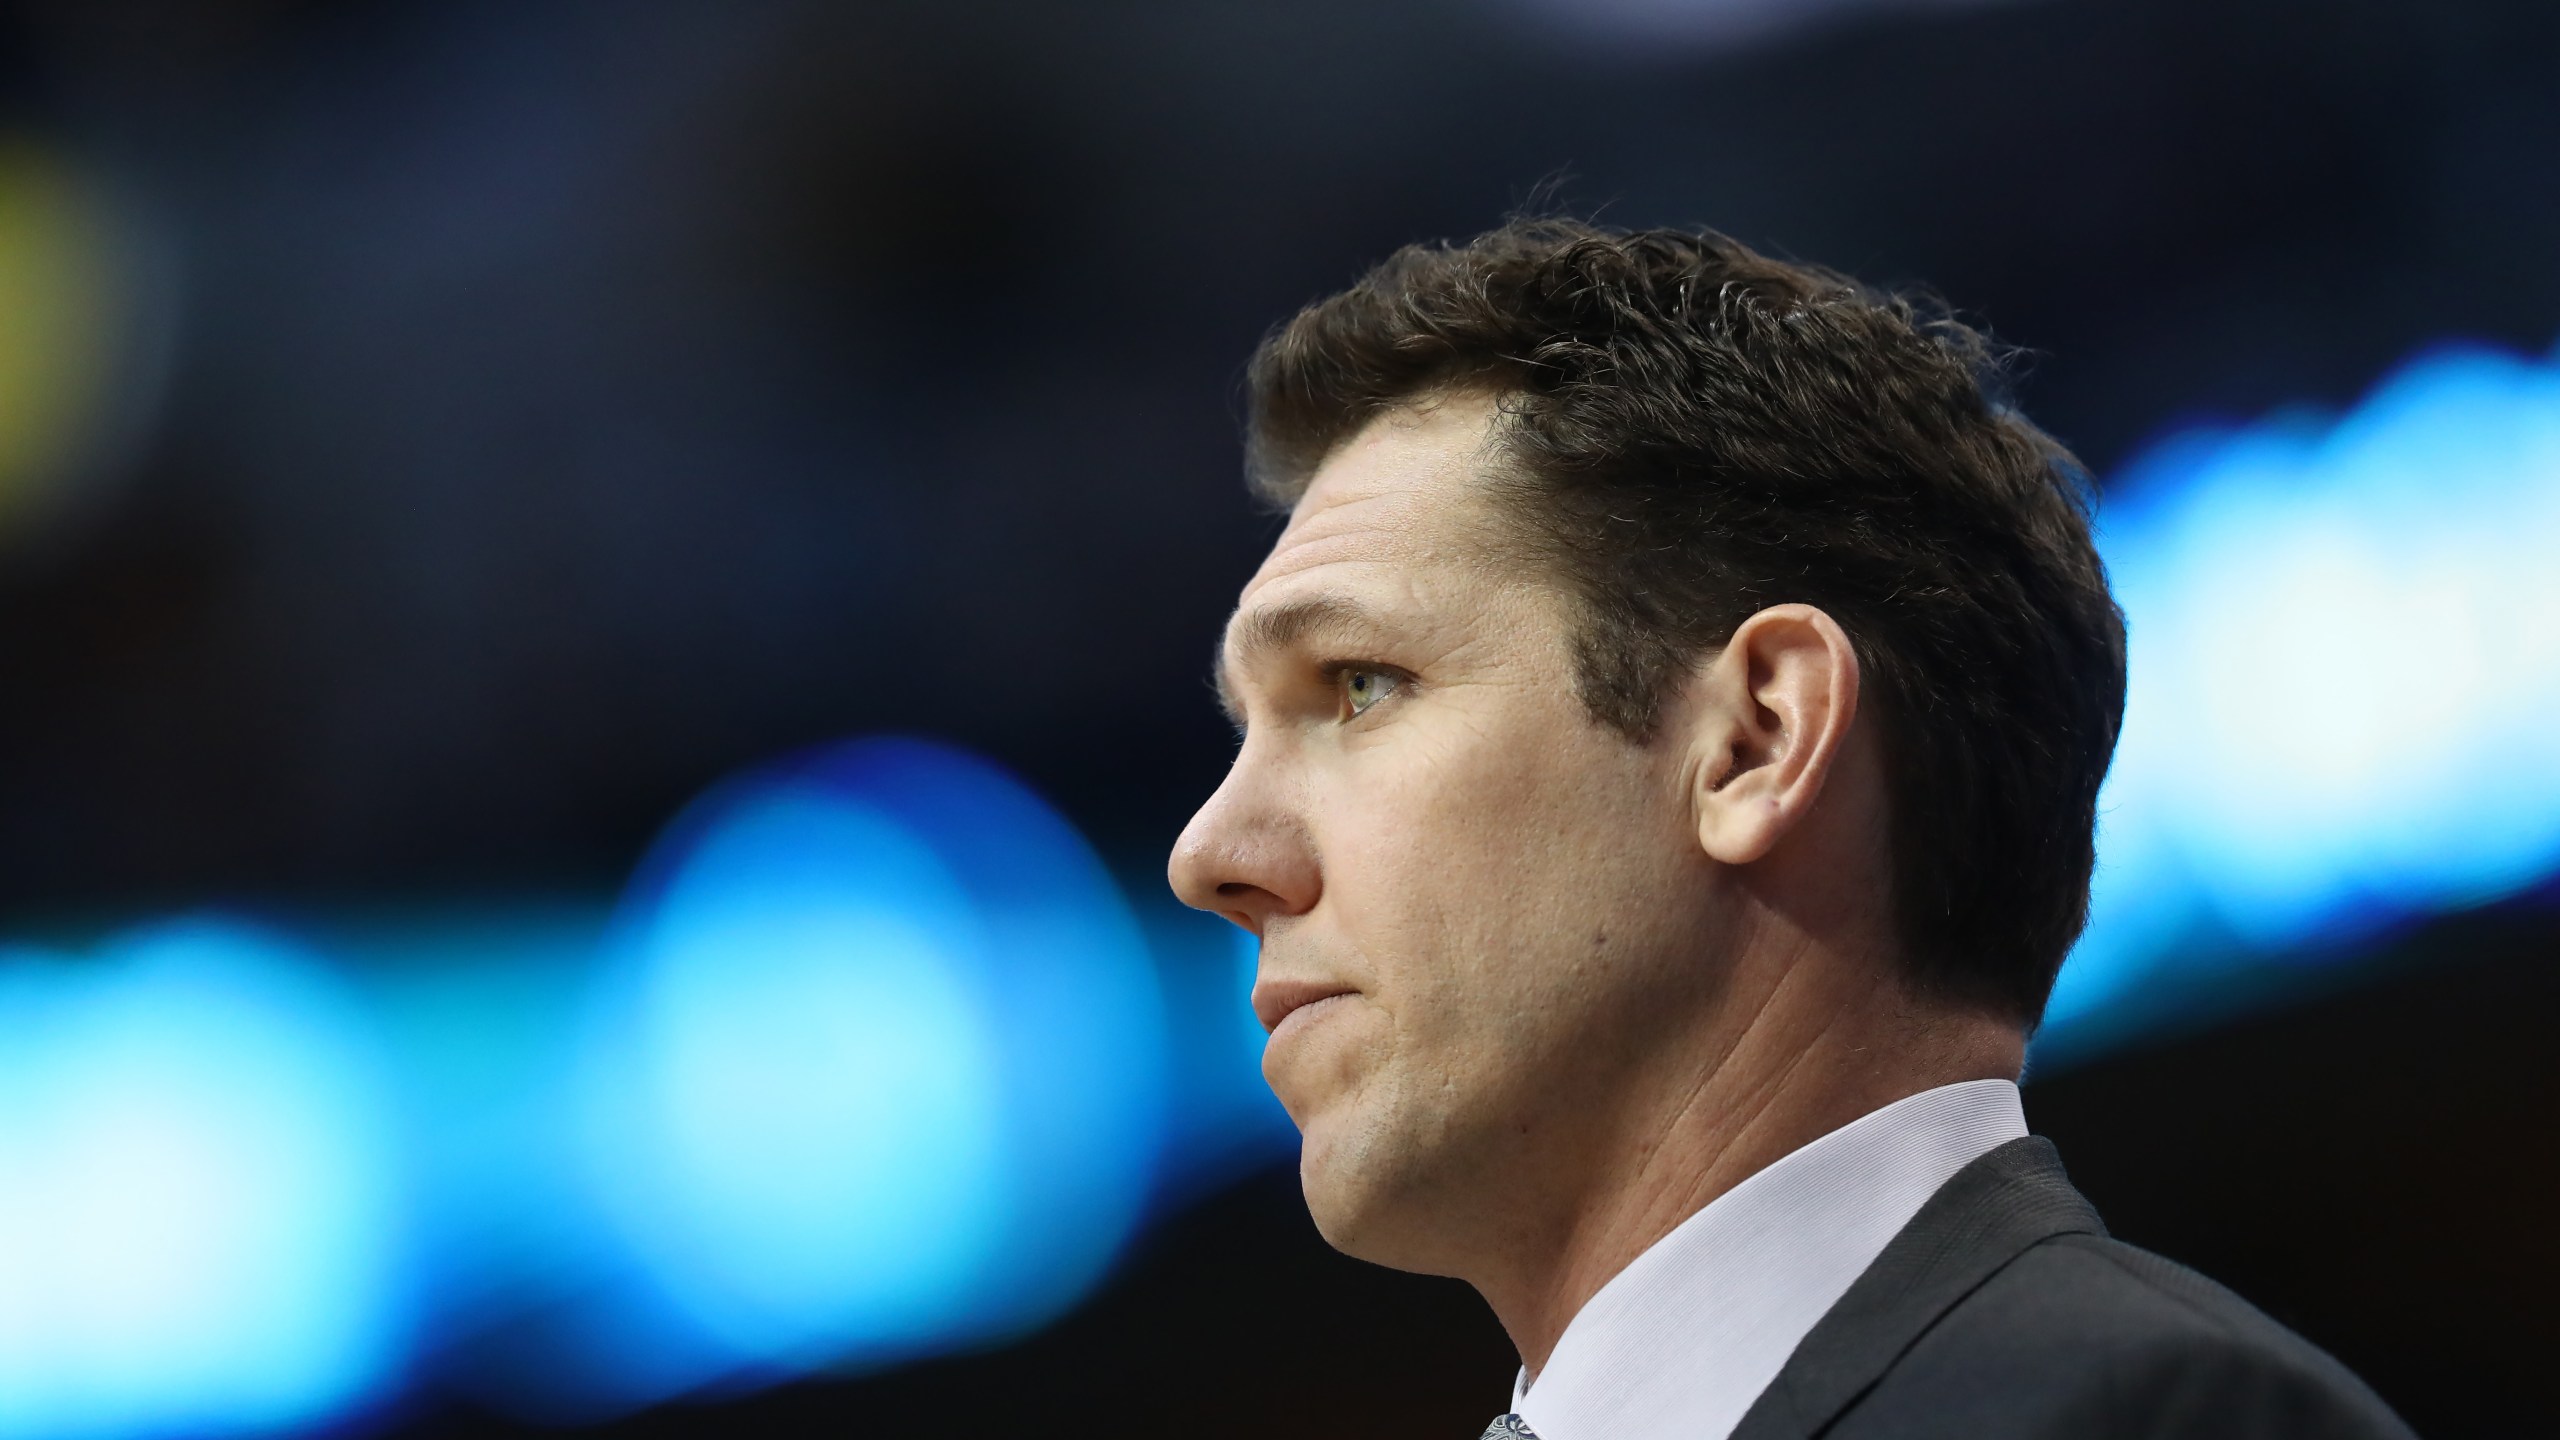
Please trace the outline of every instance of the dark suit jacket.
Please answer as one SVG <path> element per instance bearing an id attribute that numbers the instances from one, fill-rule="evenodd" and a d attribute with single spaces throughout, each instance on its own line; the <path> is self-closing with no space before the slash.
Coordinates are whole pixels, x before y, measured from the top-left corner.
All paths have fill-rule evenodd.
<path id="1" fill-rule="evenodd" d="M 1735 1430 L 1733 1440 L 2005 1440 L 2009 1437 L 2161 1437 L 2404 1440 L 2411 1433 L 2380 1399 L 2335 1360 L 2220 1286 L 2179 1265 L 2109 1238 L 2096 1213 L 2070 1184 L 2050 1141 L 2031 1136 L 2003 1145 L 1966 1167 L 1937 1192 L 1807 1336 Z"/>

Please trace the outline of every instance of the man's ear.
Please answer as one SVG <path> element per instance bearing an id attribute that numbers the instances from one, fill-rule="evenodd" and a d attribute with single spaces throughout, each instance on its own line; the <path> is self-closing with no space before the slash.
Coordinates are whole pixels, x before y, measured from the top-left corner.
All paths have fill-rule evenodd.
<path id="1" fill-rule="evenodd" d="M 1804 604 L 1783 604 L 1759 611 L 1743 622 L 1698 678 L 1700 703 L 1692 711 L 1691 793 L 1701 846 L 1711 858 L 1728 865 L 1745 865 L 1763 857 L 1811 811 L 1838 761 L 1856 716 L 1860 675 L 1857 658 L 1845 632 L 1823 611 Z"/>

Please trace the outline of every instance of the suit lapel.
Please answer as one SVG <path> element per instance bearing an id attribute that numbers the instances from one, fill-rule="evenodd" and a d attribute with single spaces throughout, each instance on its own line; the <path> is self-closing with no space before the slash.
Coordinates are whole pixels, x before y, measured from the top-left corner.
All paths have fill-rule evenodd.
<path id="1" fill-rule="evenodd" d="M 1970 1164 L 1940 1188 L 1812 1330 L 1737 1426 L 1731 1440 L 1801 1440 L 1816 1434 L 1866 1391 L 1943 1314 L 2031 1246 L 2056 1234 L 2105 1234 L 2097 1214 L 2069 1183 L 2051 1142 L 2032 1135 L 2000 1146 Z"/>

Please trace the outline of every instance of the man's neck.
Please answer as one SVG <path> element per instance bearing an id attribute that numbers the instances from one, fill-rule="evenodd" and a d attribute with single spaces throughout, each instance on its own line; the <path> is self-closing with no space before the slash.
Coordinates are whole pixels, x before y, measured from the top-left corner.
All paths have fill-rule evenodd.
<path id="1" fill-rule="evenodd" d="M 1897 985 L 1849 973 L 1825 985 L 1805 985 L 1806 969 L 1768 985 L 1758 1005 L 1722 1036 L 1710 1036 L 1616 1127 L 1598 1133 L 1572 1190 L 1560 1196 L 1543 1243 L 1527 1248 L 1504 1275 L 1471 1276 L 1513 1339 L 1531 1376 L 1542 1367 L 1569 1322 L 1601 1287 L 1670 1231 L 1749 1177 L 1824 1135 L 1910 1095 L 1965 1080 L 2016 1077 L 2024 1044 L 2016 1029 L 1991 1019 L 1916 1007 Z"/>

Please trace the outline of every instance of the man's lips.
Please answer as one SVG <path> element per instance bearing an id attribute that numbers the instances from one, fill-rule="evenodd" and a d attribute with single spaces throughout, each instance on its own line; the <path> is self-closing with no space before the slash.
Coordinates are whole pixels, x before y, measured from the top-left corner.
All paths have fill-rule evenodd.
<path id="1" fill-rule="evenodd" d="M 1275 1032 L 1290 1014 L 1306 1006 L 1335 997 L 1356 993 L 1353 987 L 1339 982 L 1310 980 L 1286 980 L 1266 978 L 1257 981 L 1252 990 L 1251 1002 L 1258 1019 L 1267 1032 Z"/>

